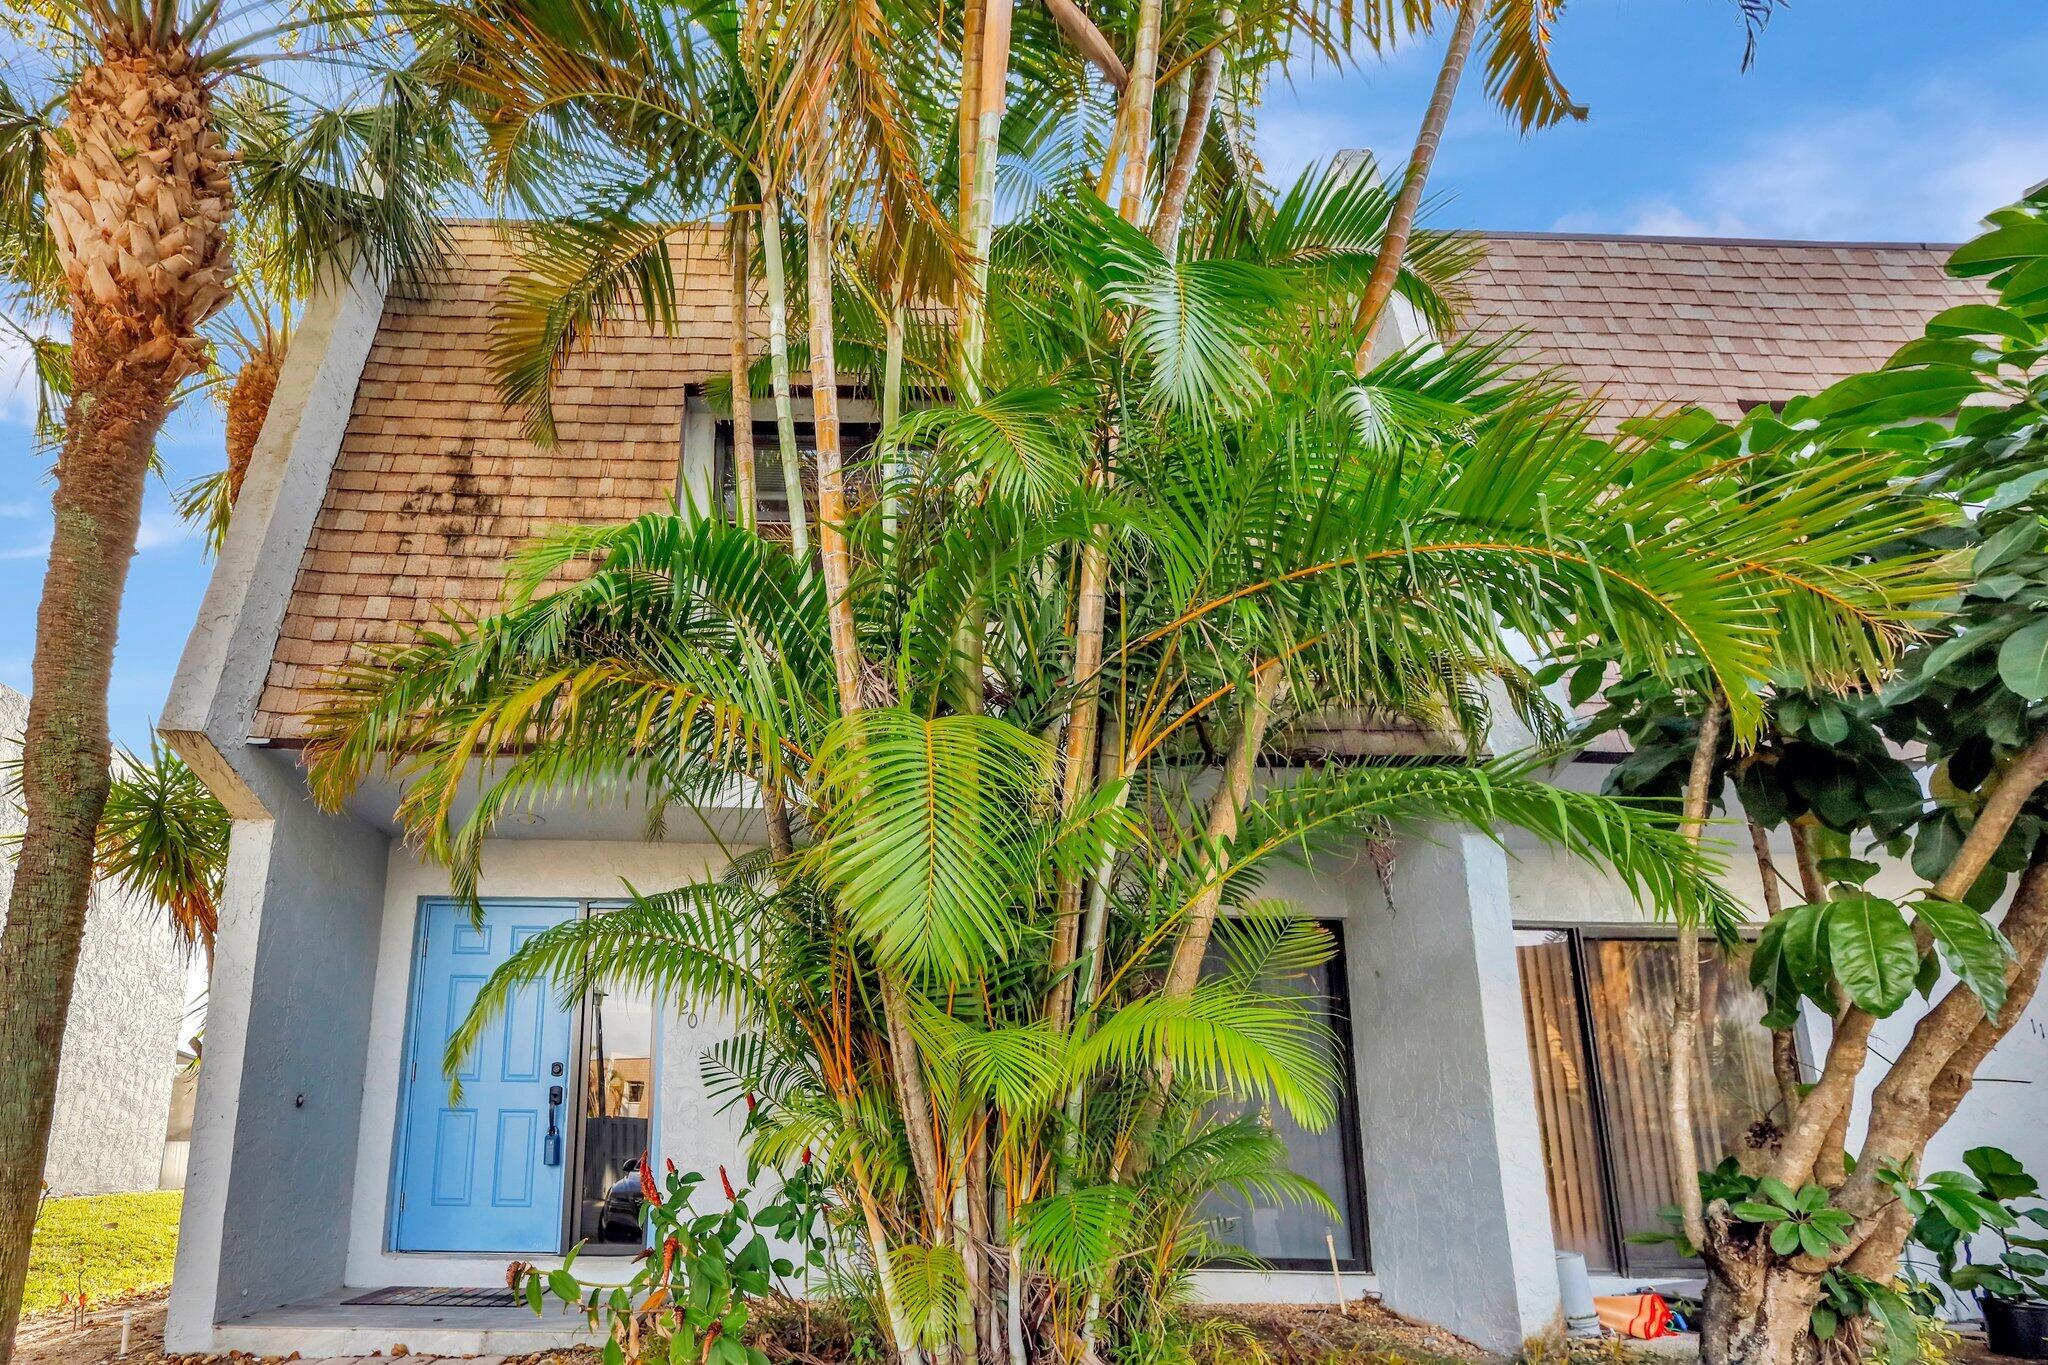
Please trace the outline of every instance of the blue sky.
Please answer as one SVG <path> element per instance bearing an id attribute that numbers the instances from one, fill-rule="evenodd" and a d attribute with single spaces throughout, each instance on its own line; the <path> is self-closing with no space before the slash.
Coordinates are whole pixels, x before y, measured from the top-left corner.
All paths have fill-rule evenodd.
<path id="1" fill-rule="evenodd" d="M 2039 105 L 2038 72 L 2048 68 L 2048 7 L 2035 0 L 1797 0 L 1768 27 L 1753 70 L 1741 72 L 1742 25 L 1730 0 L 1574 0 L 1556 31 L 1556 62 L 1590 119 L 1523 139 L 1483 101 L 1476 72 L 1462 93 L 1436 167 L 1437 223 L 1484 228 L 1850 239 L 1956 240 L 1984 213 L 2048 175 L 2048 112 Z M 140 549 L 131 570 L 111 698 L 115 739 L 132 747 L 145 744 L 203 592 L 210 563 L 170 511 L 170 490 L 222 464 L 220 413 L 201 401 L 173 418 L 161 444 L 166 476 L 149 490 Z M 1402 159 L 1435 73 L 1435 51 L 1425 45 L 1363 70 L 1305 72 L 1271 91 L 1262 117 L 1261 152 L 1276 180 L 1346 147 L 1369 146 L 1390 164 Z M 30 443 L 31 395 L 20 381 L 20 355 L 0 340 L 0 682 L 26 690 L 48 521 L 47 458 Z"/>

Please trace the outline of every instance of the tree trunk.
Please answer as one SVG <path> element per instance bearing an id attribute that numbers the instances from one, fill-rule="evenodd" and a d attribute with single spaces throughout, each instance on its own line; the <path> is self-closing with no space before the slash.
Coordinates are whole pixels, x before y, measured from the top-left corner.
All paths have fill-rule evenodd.
<path id="1" fill-rule="evenodd" d="M 225 440 L 227 459 L 228 500 L 231 506 L 239 497 L 278 382 L 282 358 L 267 344 L 246 357 L 236 373 L 226 405 Z"/>
<path id="2" fill-rule="evenodd" d="M 151 356 L 150 333 L 75 300 L 73 358 L 76 385 L 53 498 L 54 529 L 39 610 L 20 782 L 27 819 L 0 946 L 0 1363 L 11 1357 L 51 1121 L 58 1065 L 92 885 L 95 835 L 109 789 L 108 689 L 122 594 L 139 527 L 142 496 L 153 446 L 187 361 L 183 354 Z"/>
<path id="3" fill-rule="evenodd" d="M 1162 9 L 1162 0 L 1140 0 L 1138 23 L 1128 85 L 1122 99 L 1128 138 L 1125 144 L 1118 212 L 1127 222 L 1137 223 L 1142 215 L 1145 194 L 1148 187 Z"/>
<path id="4" fill-rule="evenodd" d="M 1152 241 L 1171 258 L 1176 256 L 1181 224 L 1206 135 L 1223 60 L 1221 40 L 1205 54 L 1193 80 L 1175 150 L 1164 179 L 1161 196 L 1151 232 Z M 1220 16 L 1226 29 L 1235 24 L 1234 12 L 1226 8 Z"/>
<path id="5" fill-rule="evenodd" d="M 1676 998 L 1670 1040 L 1670 1078 L 1668 1104 L 1679 1207 L 1686 1236 L 1697 1246 L 1705 1246 L 1707 1236 L 1698 1181 L 1700 1161 L 1692 1114 L 1692 1091 L 1700 1007 L 1700 940 L 1697 920 L 1687 916 L 1678 923 L 1675 948 Z M 1683 799 L 1682 830 L 1685 840 L 1698 847 L 1714 796 L 1713 782 L 1727 708 L 1716 691 L 1701 722 Z"/>
<path id="6" fill-rule="evenodd" d="M 1204 832 L 1213 860 L 1203 889 L 1191 902 L 1160 991 L 1165 996 L 1185 996 L 1193 993 L 1221 904 L 1243 808 L 1250 795 L 1258 760 L 1285 678 L 1281 662 L 1275 659 L 1257 671 L 1236 739 L 1210 801 Z M 1117 1162 L 1111 1178 L 1120 1178 L 1127 1163 L 1142 1171 L 1146 1158 L 1144 1152 L 1158 1123 L 1173 1076 L 1171 1064 L 1162 1062 L 1156 1069 L 1147 1099 L 1134 1126 L 1126 1157 Z"/>
<path id="7" fill-rule="evenodd" d="M 1711 1258 L 1703 1297 L 1700 1354 L 1702 1365 L 1809 1365 L 1818 1355 L 1811 1332 L 1811 1314 L 1822 1293 L 1819 1275 L 1800 1271 L 1769 1255 L 1767 1248 L 1760 1245 L 1738 1249 L 1719 1259 Z M 1721 1237 L 1727 1224 L 1719 1219 L 1713 1236 Z"/>
<path id="8" fill-rule="evenodd" d="M 781 220 L 774 183 L 763 179 L 761 225 L 768 318 L 772 392 L 775 405 L 781 462 L 787 499 L 792 551 L 799 561 L 808 560 L 809 549 L 801 465 L 797 447 L 790 383 L 787 325 L 787 283 L 781 233 Z"/>
<path id="9" fill-rule="evenodd" d="M 1442 138 L 1459 81 L 1470 54 L 1483 7 L 1483 0 L 1462 0 L 1450 41 L 1394 206 L 1382 240 L 1381 249 L 1363 294 L 1355 326 L 1360 345 L 1354 372 L 1363 375 L 1371 366 L 1374 334 L 1402 266 L 1429 173 Z"/>
<path id="10" fill-rule="evenodd" d="M 1792 1029 L 1772 1029 L 1772 1051 L 1773 1071 L 1784 1113 L 1784 1123 L 1788 1125 L 1799 1104 L 1801 1080 L 1796 1041 Z M 1768 920 L 1777 916 L 1783 909 L 1779 881 L 1780 875 L 1770 848 L 1768 831 L 1752 816 L 1746 822 L 1757 867 Z"/>
<path id="11" fill-rule="evenodd" d="M 757 502 L 751 390 L 749 379 L 749 325 L 750 249 L 747 222 L 736 204 L 729 223 L 730 302 L 731 332 L 729 362 L 732 397 L 732 470 L 737 524 L 751 529 L 757 525 Z M 713 489 L 714 506 L 723 490 Z"/>
<path id="12" fill-rule="evenodd" d="M 978 401 L 982 388 L 981 375 L 986 323 L 986 297 L 993 229 L 993 211 L 1000 132 L 1004 113 L 1011 41 L 1012 11 L 1010 0 L 984 0 L 981 9 L 981 50 L 978 66 L 979 90 L 972 105 L 976 116 L 975 145 L 971 160 L 972 188 L 969 211 L 963 215 L 971 252 L 971 277 L 963 291 L 960 318 L 960 368 L 963 392 L 970 401 Z"/>
<path id="13" fill-rule="evenodd" d="M 0 946 L 0 1365 L 11 1359 L 53 1108 L 61 1047 L 91 892 L 96 834 L 110 785 L 107 695 L 120 610 L 152 450 L 179 380 L 204 363 L 196 329 L 227 297 L 230 265 L 224 226 L 232 199 L 227 160 L 212 119 L 210 82 L 180 43 L 140 52 L 110 39 L 67 91 L 64 143 L 52 139 L 43 177 L 45 219 L 67 282 L 72 324 L 73 394 L 53 499 L 54 527 L 39 609 L 20 782 L 26 820 Z M 159 249 L 175 233 L 180 249 Z"/>

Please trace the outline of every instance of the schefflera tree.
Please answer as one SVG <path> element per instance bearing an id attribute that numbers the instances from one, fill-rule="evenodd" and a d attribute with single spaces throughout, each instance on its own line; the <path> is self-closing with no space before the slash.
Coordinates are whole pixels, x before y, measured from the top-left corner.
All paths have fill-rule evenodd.
<path id="1" fill-rule="evenodd" d="M 1945 523 L 1913 537 L 1921 549 L 1945 551 L 1960 583 L 1882 689 L 1839 694 L 1797 669 L 1781 669 L 1765 697 L 1767 722 L 1754 744 L 1731 745 L 1700 692 L 1668 680 L 1632 679 L 1610 689 L 1602 726 L 1625 730 L 1635 750 L 1610 778 L 1611 791 L 1739 798 L 1769 914 L 1749 954 L 1749 977 L 1766 995 L 1784 1113 L 1738 1159 L 1679 1193 L 1684 1235 L 1707 1263 L 1702 1356 L 1711 1365 L 1918 1356 L 1912 1310 L 1893 1287 L 1900 1253 L 1928 1196 L 1969 1199 L 1966 1177 L 1935 1188 L 1920 1167 L 1928 1145 L 1969 1093 L 1978 1067 L 2028 1007 L 2048 950 L 2048 482 L 2048 370 L 2048 199 L 2037 196 L 1992 216 L 1990 229 L 1950 257 L 1951 274 L 1985 279 L 1987 301 L 1946 309 L 1883 367 L 1719 433 L 1746 450 L 1788 444 L 1807 451 L 1856 445 L 1889 453 L 1917 475 L 1900 493 L 1937 497 L 1952 509 Z M 1823 1021 L 1826 1044 L 1811 1080 L 1801 1074 L 1791 1035 L 1803 1010 Z M 1879 1026 L 1919 994 L 1923 1011 L 1889 1061 L 1870 1045 Z M 1899 897 L 1878 890 L 1879 854 L 1906 858 L 1921 886 Z M 1867 1069 L 1881 1068 L 1861 1132 L 1851 1131 L 1853 1097 Z M 1778 868 L 1768 833 L 1789 826 L 1793 868 Z M 1574 681 L 1582 699 L 1598 682 L 1589 670 Z"/>

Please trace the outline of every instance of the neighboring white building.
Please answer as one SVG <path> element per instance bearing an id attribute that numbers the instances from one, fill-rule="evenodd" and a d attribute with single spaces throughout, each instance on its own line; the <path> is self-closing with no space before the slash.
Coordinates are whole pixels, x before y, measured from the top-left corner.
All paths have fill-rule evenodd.
<path id="1" fill-rule="evenodd" d="M 483 857 L 484 927 L 449 912 L 447 878 L 396 838 L 394 790 L 371 783 L 334 815 L 310 802 L 297 753 L 322 672 L 363 644 L 400 640 L 447 608 L 488 609 L 511 551 L 549 525 L 621 519 L 720 488 L 727 437 L 702 392 L 727 372 L 725 248 L 708 230 L 677 235 L 680 332 L 610 335 L 572 361 L 557 394 L 560 449 L 538 451 L 499 402 L 488 364 L 490 313 L 510 258 L 490 227 L 461 224 L 458 265 L 429 297 L 391 298 L 360 282 L 328 294 L 303 319 L 162 727 L 236 817 L 167 1340 L 169 1350 L 360 1355 L 399 1342 L 432 1354 L 537 1349 L 570 1333 L 515 1310 L 343 1306 L 380 1286 L 498 1286 L 511 1256 L 546 1264 L 585 1233 L 605 1234 L 604 1193 L 640 1145 L 699 1169 L 734 1157 L 734 1124 L 702 1091 L 694 1059 L 718 1024 L 615 999 L 517 1011 L 485 1047 L 492 1070 L 466 1082 L 467 1109 L 450 1109 L 437 1064 L 442 1031 L 470 983 L 528 932 L 621 895 L 698 876 L 759 836 L 756 810 L 714 805 L 649 843 L 643 813 L 564 800 L 504 826 Z M 1614 1285 L 1670 1271 L 1622 1239 L 1669 1197 L 1657 1050 L 1669 947 L 1616 886 L 1555 855 L 1448 828 L 1401 840 L 1388 898 L 1365 858 L 1326 857 L 1277 888 L 1338 926 L 1344 954 L 1322 983 L 1353 1062 L 1342 1120 L 1326 1134 L 1290 1134 L 1297 1164 L 1330 1189 L 1338 1219 L 1253 1214 L 1241 1230 L 1272 1272 L 1209 1272 L 1202 1287 L 1215 1298 L 1328 1299 L 1334 1241 L 1346 1284 L 1492 1348 L 1511 1349 L 1557 1320 L 1556 1247 L 1581 1249 Z M 1939 248 L 1503 235 L 1469 283 L 1477 328 L 1513 326 L 1622 412 L 1687 399 L 1729 415 L 1874 365 L 1969 288 L 1943 276 Z M 1747 990 L 1733 979 L 1710 983 L 1713 1092 L 1700 1107 L 1711 1139 L 1739 1131 L 1769 1099 Z M 1955 1125 L 2048 1171 L 2048 1096 L 2025 1084 L 1980 1086 Z M 2031 1081 L 2042 1028 L 2033 1015 L 1986 1067 L 1987 1076 Z M 1424 735 L 1370 731 L 1351 736 L 1356 755 L 1418 751 Z M 1601 763 L 1585 760 L 1558 780 L 1597 786 Z M 871 408 L 849 396 L 845 420 L 871 423 Z"/>
<path id="2" fill-rule="evenodd" d="M 95 886 L 67 1025 L 44 1179 L 54 1196 L 153 1190 L 159 1188 L 187 974 L 186 956 L 164 914 L 148 903 L 107 886 Z M 28 703 L 24 695 L 0 685 L 0 771 L 18 762 Z M 4 922 L 14 874 L 13 846 L 0 844 L 0 924 Z M 0 838 L 18 838 L 25 819 L 16 801 L 0 800 Z"/>

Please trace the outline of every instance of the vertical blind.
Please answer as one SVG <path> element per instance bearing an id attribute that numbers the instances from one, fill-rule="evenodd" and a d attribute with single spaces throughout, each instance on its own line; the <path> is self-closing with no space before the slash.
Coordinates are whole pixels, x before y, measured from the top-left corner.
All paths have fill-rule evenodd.
<path id="1" fill-rule="evenodd" d="M 1666 1107 L 1670 1070 L 1669 1030 L 1675 999 L 1675 943 L 1669 938 L 1604 936 L 1567 929 L 1518 933 L 1518 955 L 1554 1225 L 1559 1248 L 1581 1251 L 1595 1268 L 1633 1273 L 1686 1266 L 1669 1245 L 1633 1246 L 1624 1241 L 1631 1234 L 1666 1230 L 1657 1212 L 1675 1201 L 1676 1173 Z M 1747 983 L 1744 963 L 1727 961 L 1710 947 L 1703 948 L 1701 1022 L 1694 1073 L 1693 1122 L 1702 1162 L 1712 1164 L 1736 1151 L 1748 1129 L 1760 1121 L 1780 1117 L 1762 996 Z"/>

